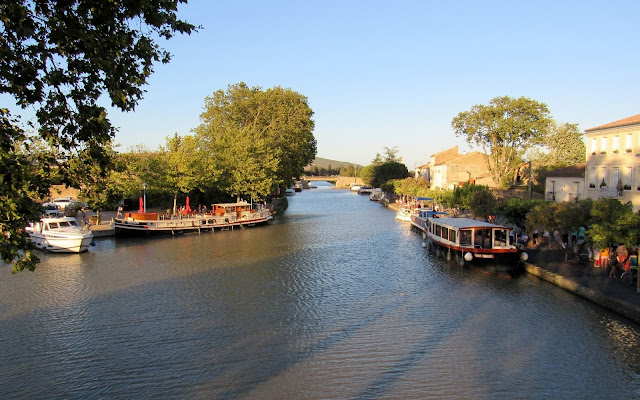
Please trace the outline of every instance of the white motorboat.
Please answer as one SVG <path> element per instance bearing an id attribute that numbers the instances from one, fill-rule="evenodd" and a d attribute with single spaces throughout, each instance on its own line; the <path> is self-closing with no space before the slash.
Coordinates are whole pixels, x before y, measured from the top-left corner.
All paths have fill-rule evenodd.
<path id="1" fill-rule="evenodd" d="M 395 219 L 402 221 L 410 222 L 411 221 L 411 217 L 412 211 L 410 207 L 411 206 L 404 205 L 400 207 L 396 213 Z"/>
<path id="2" fill-rule="evenodd" d="M 90 230 L 81 228 L 73 217 L 56 217 L 50 218 L 44 217 L 39 222 L 31 224 L 26 230 L 35 246 L 39 249 L 52 252 L 64 252 L 79 253 L 87 250 L 93 241 L 93 234 Z"/>

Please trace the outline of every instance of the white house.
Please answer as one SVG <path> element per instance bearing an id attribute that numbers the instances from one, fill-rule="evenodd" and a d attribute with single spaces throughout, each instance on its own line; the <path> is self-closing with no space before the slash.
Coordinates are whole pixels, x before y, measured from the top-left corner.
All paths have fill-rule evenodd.
<path id="1" fill-rule="evenodd" d="M 562 202 L 579 200 L 584 198 L 585 176 L 585 162 L 578 165 L 554 169 L 548 172 L 545 182 L 545 199 L 549 201 Z"/>
<path id="2" fill-rule="evenodd" d="M 594 199 L 603 198 L 618 198 L 622 203 L 631 202 L 637 212 L 640 208 L 640 114 L 590 129 L 585 130 L 587 153 L 585 176 L 585 195 Z"/>

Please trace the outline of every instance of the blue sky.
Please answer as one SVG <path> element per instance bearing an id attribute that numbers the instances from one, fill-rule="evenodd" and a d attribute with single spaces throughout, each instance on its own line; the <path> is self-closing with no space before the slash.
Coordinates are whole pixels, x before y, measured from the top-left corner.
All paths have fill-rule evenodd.
<path id="1" fill-rule="evenodd" d="M 453 117 L 477 104 L 485 104 L 496 96 L 528 97 L 546 103 L 556 121 L 575 123 L 583 130 L 640 113 L 640 57 L 638 52 L 640 3 L 636 1 L 272 1 L 228 1 L 191 0 L 179 8 L 180 17 L 204 28 L 197 33 L 159 43 L 174 55 L 170 64 L 157 66 L 146 95 L 134 113 L 111 113 L 112 121 L 121 129 L 115 140 L 123 151 L 139 143 L 155 150 L 172 133 L 187 134 L 198 125 L 205 97 L 217 90 L 242 81 L 250 86 L 290 88 L 307 97 L 313 110 L 319 157 L 368 164 L 385 146 L 395 147 L 409 169 L 424 163 L 435 152 L 457 145 L 463 150 L 469 149 L 462 138 L 457 138 L 450 125 Z"/>

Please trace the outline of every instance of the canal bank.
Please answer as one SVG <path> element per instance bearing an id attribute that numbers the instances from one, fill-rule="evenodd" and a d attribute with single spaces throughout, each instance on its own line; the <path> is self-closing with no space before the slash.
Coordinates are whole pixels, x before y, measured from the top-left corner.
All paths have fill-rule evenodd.
<path id="1" fill-rule="evenodd" d="M 608 278 L 608 273 L 605 268 L 595 268 L 593 262 L 581 263 L 570 261 L 564 261 L 565 253 L 559 250 L 551 250 L 541 247 L 536 248 L 528 248 L 529 261 L 524 264 L 527 272 L 597 304 L 609 310 L 640 324 L 640 297 L 635 286 L 624 286 L 619 279 Z"/>
<path id="2" fill-rule="evenodd" d="M 602 268 L 595 268 L 593 262 L 585 263 L 578 263 L 571 261 L 566 261 L 566 253 L 561 250 L 550 250 L 546 248 L 538 247 L 525 249 L 529 256 L 528 262 L 524 262 L 525 272 L 547 281 L 594 303 L 608 310 L 623 316 L 635 322 L 640 324 L 640 297 L 635 286 L 623 286 L 618 279 L 612 279 L 608 277 L 608 272 Z M 391 203 L 386 206 L 395 210 L 399 209 L 399 204 Z"/>

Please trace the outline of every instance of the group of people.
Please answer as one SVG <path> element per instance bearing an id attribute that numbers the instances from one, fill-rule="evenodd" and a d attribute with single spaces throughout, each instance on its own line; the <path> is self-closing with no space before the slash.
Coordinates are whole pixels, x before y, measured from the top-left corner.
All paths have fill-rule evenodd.
<path id="1" fill-rule="evenodd" d="M 611 268 L 609 274 L 609 278 L 617 278 L 620 271 L 628 271 L 629 269 L 638 267 L 638 247 L 636 246 L 628 250 L 625 245 L 619 245 L 614 247 L 607 247 L 598 250 L 594 250 L 593 254 L 594 266 L 597 268 Z"/>

